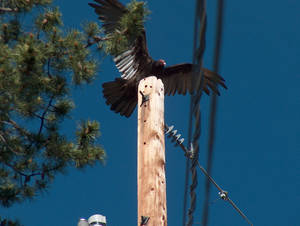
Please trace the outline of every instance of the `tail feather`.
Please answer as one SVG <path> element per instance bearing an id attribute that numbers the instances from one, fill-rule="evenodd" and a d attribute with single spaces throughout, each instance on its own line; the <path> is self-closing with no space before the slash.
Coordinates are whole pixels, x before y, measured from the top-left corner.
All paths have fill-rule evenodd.
<path id="1" fill-rule="evenodd" d="M 137 104 L 137 101 L 132 101 L 130 102 L 132 103 L 128 104 L 128 108 L 125 110 L 120 112 L 121 115 L 126 115 L 124 116 L 129 117 L 131 115 L 135 108 Z"/>
<path id="2" fill-rule="evenodd" d="M 103 84 L 103 94 L 106 100 L 106 104 L 109 105 L 111 110 L 117 113 L 120 113 L 120 115 L 128 117 L 131 115 L 135 108 L 137 104 L 137 94 L 135 82 L 131 82 L 127 80 L 120 78 L 118 78 L 114 81 L 108 82 Z"/>
<path id="3" fill-rule="evenodd" d="M 126 108 L 128 108 L 128 101 L 125 99 L 118 99 L 120 100 L 116 102 L 110 107 L 117 113 L 118 113 L 122 110 Z"/>

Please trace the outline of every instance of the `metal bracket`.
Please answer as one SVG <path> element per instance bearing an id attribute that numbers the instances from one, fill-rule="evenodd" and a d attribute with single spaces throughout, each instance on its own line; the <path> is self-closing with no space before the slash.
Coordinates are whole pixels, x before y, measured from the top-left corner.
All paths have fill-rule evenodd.
<path id="1" fill-rule="evenodd" d="M 222 189 L 222 191 L 218 193 L 221 199 L 226 200 L 228 200 L 228 192 L 227 191 L 223 191 Z"/>
<path id="2" fill-rule="evenodd" d="M 143 226 L 147 225 L 148 221 L 149 221 L 150 217 L 145 216 L 141 216 L 141 224 L 139 225 Z"/>
<path id="3" fill-rule="evenodd" d="M 148 101 L 149 101 L 149 95 L 144 95 L 141 90 L 140 93 L 142 96 L 142 102 L 140 106 L 140 107 L 145 103 Z"/>
<path id="4" fill-rule="evenodd" d="M 194 147 L 193 143 L 190 143 L 190 148 L 186 154 L 185 152 L 185 156 L 189 158 L 189 159 L 193 159 L 195 155 Z"/>

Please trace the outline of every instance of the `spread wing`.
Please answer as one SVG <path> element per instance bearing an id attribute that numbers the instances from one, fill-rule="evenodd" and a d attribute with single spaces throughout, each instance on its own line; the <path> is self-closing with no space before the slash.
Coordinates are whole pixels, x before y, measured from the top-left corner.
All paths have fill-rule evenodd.
<path id="1" fill-rule="evenodd" d="M 154 60 L 149 56 L 146 41 L 145 31 L 143 30 L 141 34 L 137 38 L 134 43 L 132 47 L 128 50 L 115 57 L 114 60 L 122 78 L 128 80 L 144 72 L 150 70 L 149 66 Z M 104 32 L 107 34 L 111 33 L 118 29 L 120 20 L 122 16 L 128 12 L 125 6 L 121 4 L 118 0 L 93 0 L 98 4 L 92 3 L 88 4 L 95 9 L 95 11 L 99 16 L 100 21 L 103 23 Z"/>
<path id="2" fill-rule="evenodd" d="M 98 4 L 92 3 L 88 3 L 90 6 L 94 8 L 95 12 L 95 13 L 99 15 L 99 19 L 103 24 L 104 32 L 107 34 L 114 32 L 119 26 L 119 22 L 121 17 L 126 13 L 128 12 L 128 11 L 125 6 L 120 3 L 119 1 L 115 0 L 93 0 Z"/>
<path id="3" fill-rule="evenodd" d="M 168 67 L 165 68 L 164 75 L 160 76 L 164 84 L 165 90 L 165 95 L 173 95 L 176 93 L 185 95 L 187 92 L 192 93 L 194 92 L 192 84 L 193 68 L 193 64 L 186 63 L 182 64 L 179 64 Z M 224 79 L 218 74 L 207 69 L 202 67 L 203 75 L 203 91 L 209 95 L 211 90 L 219 95 L 219 93 L 217 85 L 220 85 L 226 89 L 227 89 Z"/>
<path id="4" fill-rule="evenodd" d="M 150 73 L 153 61 L 148 52 L 146 41 L 146 38 L 145 31 L 142 31 L 141 35 L 137 37 L 137 39 L 134 44 L 132 48 L 126 51 L 115 58 L 114 59 L 116 65 L 120 73 L 122 78 L 128 80 L 142 74 L 148 74 Z"/>

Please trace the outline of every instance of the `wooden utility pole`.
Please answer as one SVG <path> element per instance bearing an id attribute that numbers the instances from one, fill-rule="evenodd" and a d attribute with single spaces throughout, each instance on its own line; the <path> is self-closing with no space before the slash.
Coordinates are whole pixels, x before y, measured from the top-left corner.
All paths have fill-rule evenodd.
<path id="1" fill-rule="evenodd" d="M 150 217 L 147 226 L 167 226 L 166 190 L 165 165 L 165 152 L 164 129 L 164 89 L 162 81 L 154 76 L 150 76 L 140 81 L 138 89 L 138 171 L 138 226 L 142 225 L 141 222 L 141 217 Z"/>

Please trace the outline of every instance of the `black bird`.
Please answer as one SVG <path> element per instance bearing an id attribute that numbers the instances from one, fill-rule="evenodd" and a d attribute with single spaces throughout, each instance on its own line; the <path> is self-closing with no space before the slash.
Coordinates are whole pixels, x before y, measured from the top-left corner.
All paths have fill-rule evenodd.
<path id="1" fill-rule="evenodd" d="M 156 61 L 152 59 L 148 52 L 146 41 L 145 28 L 137 38 L 131 48 L 114 58 L 115 63 L 118 69 L 121 74 L 121 78 L 116 78 L 115 81 L 107 82 L 103 84 L 103 93 L 106 100 L 106 104 L 111 106 L 111 110 L 123 116 L 129 117 L 136 107 L 138 98 L 137 92 L 139 81 L 144 78 L 150 76 L 155 76 L 161 79 L 164 85 L 165 93 L 167 95 L 173 95 L 176 93 L 185 95 L 187 92 L 192 93 L 194 92 L 194 87 L 192 84 L 193 64 L 187 63 L 178 64 L 167 67 L 165 61 L 161 59 Z M 98 15 L 100 20 L 103 24 L 104 32 L 107 34 L 114 32 L 117 28 L 121 17 L 128 12 L 125 6 L 116 0 L 93 0 L 99 4 L 91 3 L 88 4 L 93 7 Z M 219 95 L 219 92 L 217 86 L 218 84 L 222 86 L 226 89 L 227 88 L 222 77 L 208 69 L 202 68 L 204 77 L 203 80 L 203 91 L 208 94 L 210 93 L 210 89 Z"/>

